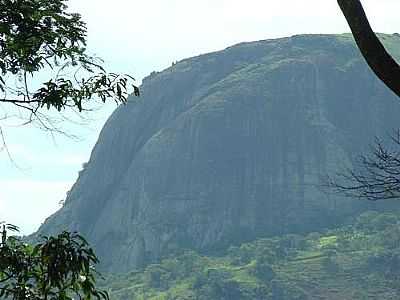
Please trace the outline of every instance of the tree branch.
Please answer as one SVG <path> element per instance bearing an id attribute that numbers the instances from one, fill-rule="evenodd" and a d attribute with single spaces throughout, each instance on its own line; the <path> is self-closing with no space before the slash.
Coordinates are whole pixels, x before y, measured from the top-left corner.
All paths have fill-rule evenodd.
<path id="1" fill-rule="evenodd" d="M 6 103 L 19 104 L 26 104 L 35 103 L 39 103 L 42 101 L 38 100 L 26 100 L 10 99 L 0 98 L 0 102 Z"/>
<path id="2" fill-rule="evenodd" d="M 338 3 L 349 25 L 358 47 L 370 67 L 382 82 L 393 91 L 396 95 L 400 97 L 400 67 L 392 57 L 386 50 L 372 29 L 370 25 L 360 0 L 337 0 Z"/>
<path id="3" fill-rule="evenodd" d="M 400 199 L 400 151 L 398 150 L 400 146 L 400 142 L 399 138 L 400 130 L 390 137 L 392 142 L 391 147 L 387 146 L 383 146 L 383 142 L 377 138 L 371 155 L 361 155 L 354 164 L 353 168 L 348 168 L 341 172 L 338 172 L 334 178 L 329 178 L 324 185 L 334 192 L 353 198 L 361 198 L 374 201 L 388 199 Z"/>

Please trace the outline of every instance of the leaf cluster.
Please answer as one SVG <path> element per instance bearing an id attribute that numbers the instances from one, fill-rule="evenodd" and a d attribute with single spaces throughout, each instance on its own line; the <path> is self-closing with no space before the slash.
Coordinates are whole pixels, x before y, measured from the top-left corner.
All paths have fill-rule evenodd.
<path id="1" fill-rule="evenodd" d="M 16 230 L 16 228 L 9 225 L 3 225 L 2 240 L 0 247 L 0 298 L 20 300 L 29 299 L 56 299 L 69 300 L 77 298 L 82 299 L 109 299 L 108 293 L 95 287 L 97 273 L 93 266 L 98 262 L 97 257 L 84 238 L 76 233 L 64 232 L 57 236 L 49 237 L 42 237 L 42 241 L 33 246 L 25 243 L 18 237 L 7 237 L 7 230 Z"/>
<path id="2" fill-rule="evenodd" d="M 86 26 L 79 14 L 67 13 L 67 6 L 64 0 L 1 0 L 0 5 L 0 68 L 3 74 L 10 72 L 14 74 L 18 74 L 22 70 L 32 73 L 41 69 L 47 64 L 51 65 L 50 59 L 64 59 L 75 61 L 83 59 L 85 50 L 86 40 Z"/>
<path id="3" fill-rule="evenodd" d="M 134 83 L 134 78 L 126 74 L 119 74 L 108 72 L 103 66 L 103 61 L 99 58 L 87 54 L 86 44 L 87 32 L 87 27 L 80 14 L 68 12 L 67 0 L 0 0 L 0 103 L 11 104 L 18 109 L 28 112 L 27 122 L 37 121 L 42 128 L 51 129 L 51 119 L 47 119 L 42 110 L 54 109 L 59 112 L 67 108 L 80 112 L 86 109 L 85 103 L 97 98 L 104 102 L 108 99 L 114 100 L 117 104 L 126 102 L 129 95 L 132 91 L 135 96 L 139 96 L 139 89 Z M 48 80 L 43 82 L 38 87 L 34 87 L 37 76 L 44 73 L 50 75 Z"/>

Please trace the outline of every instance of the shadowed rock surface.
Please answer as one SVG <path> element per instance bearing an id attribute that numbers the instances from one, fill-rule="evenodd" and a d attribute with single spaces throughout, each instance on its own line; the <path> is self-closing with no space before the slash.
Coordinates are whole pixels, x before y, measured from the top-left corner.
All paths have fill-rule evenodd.
<path id="1" fill-rule="evenodd" d="M 126 271 L 158 259 L 161 255 L 182 247 L 206 251 L 258 237 L 284 233 L 314 231 L 337 223 L 360 208 L 358 202 L 337 199 L 323 194 L 318 187 L 323 176 L 351 163 L 357 153 L 364 151 L 375 135 L 385 134 L 399 124 L 400 105 L 398 100 L 368 69 L 349 35 L 307 35 L 240 44 L 221 51 L 184 60 L 159 73 L 154 73 L 145 79 L 141 88 L 143 96 L 117 109 L 104 126 L 90 159 L 69 193 L 63 207 L 43 224 L 38 233 L 51 234 L 64 229 L 81 231 L 95 247 L 106 269 L 114 271 Z M 397 58 L 400 52 L 400 36 L 381 35 L 385 43 Z"/>

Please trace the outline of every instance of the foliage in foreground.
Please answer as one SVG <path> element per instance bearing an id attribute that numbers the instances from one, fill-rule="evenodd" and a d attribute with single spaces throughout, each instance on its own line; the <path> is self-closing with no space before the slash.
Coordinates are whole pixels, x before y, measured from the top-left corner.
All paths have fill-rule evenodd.
<path id="1" fill-rule="evenodd" d="M 63 113 L 69 109 L 72 113 L 94 108 L 88 104 L 93 102 L 97 98 L 104 102 L 110 98 L 117 103 L 126 103 L 129 93 L 139 96 L 139 88 L 133 84 L 134 80 L 130 75 L 108 72 L 103 65 L 103 61 L 99 58 L 88 54 L 86 46 L 87 42 L 87 27 L 80 14 L 69 12 L 67 0 L 0 0 L 0 102 L 4 107 L 4 111 L 0 115 L 0 120 L 5 120 L 11 117 L 24 120 L 23 124 L 30 123 L 37 124 L 40 128 L 57 132 L 63 130 L 56 127 L 54 116 L 50 114 L 45 110 L 55 110 Z M 43 76 L 47 78 L 43 83 L 38 85 L 38 80 L 42 81 Z"/>
<path id="2" fill-rule="evenodd" d="M 203 256 L 191 251 L 185 251 L 180 254 L 163 260 L 158 264 L 149 265 L 145 270 L 122 275 L 110 275 L 105 282 L 113 299 L 195 299 L 199 300 L 222 299 L 234 300 L 239 299 L 400 299 L 400 215 L 370 212 L 360 216 L 353 225 L 321 233 L 312 233 L 305 236 L 293 235 L 259 240 L 236 247 L 232 247 L 219 256 Z"/>
<path id="3" fill-rule="evenodd" d="M 109 299 L 107 292 L 97 289 L 95 285 L 97 273 L 93 266 L 98 260 L 93 251 L 82 237 L 76 233 L 64 232 L 57 236 L 51 237 L 43 237 L 41 242 L 33 246 L 25 243 L 20 238 L 6 235 L 11 231 L 16 231 L 17 227 L 10 225 L 3 225 L 1 234 L 0 251 L 0 299 L 24 300 L 29 299 L 57 299 L 61 300 L 82 299 Z"/>

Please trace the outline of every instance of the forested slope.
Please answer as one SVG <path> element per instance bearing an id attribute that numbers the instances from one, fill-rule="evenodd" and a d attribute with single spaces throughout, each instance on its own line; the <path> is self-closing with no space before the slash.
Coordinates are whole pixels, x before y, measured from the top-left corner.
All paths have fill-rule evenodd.
<path id="1" fill-rule="evenodd" d="M 287 300 L 302 299 L 352 300 L 365 299 L 400 299 L 400 214 L 366 212 L 349 225 L 332 230 L 311 233 L 307 235 L 289 235 L 267 239 L 261 239 L 232 248 L 217 254 L 205 256 L 192 251 L 181 251 L 162 261 L 158 264 L 150 265 L 146 269 L 125 275 L 106 277 L 107 286 L 115 299 L 149 299 L 168 300 L 177 299 L 216 300 L 223 299 L 230 300 L 283 299 Z"/>

